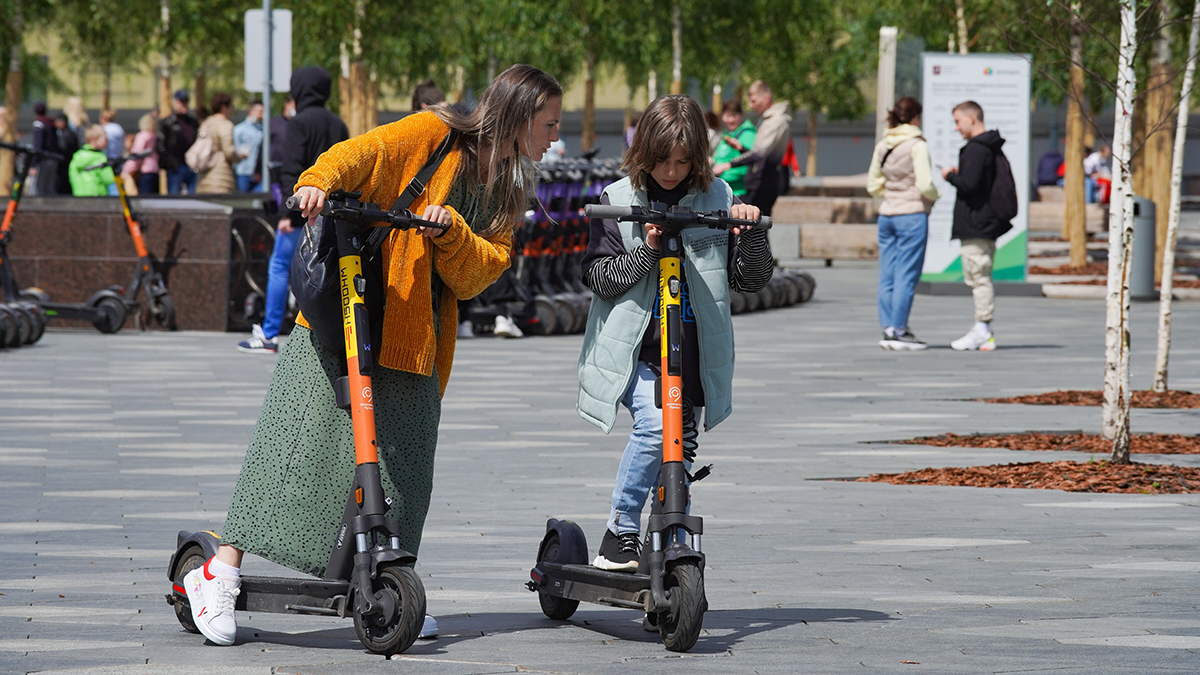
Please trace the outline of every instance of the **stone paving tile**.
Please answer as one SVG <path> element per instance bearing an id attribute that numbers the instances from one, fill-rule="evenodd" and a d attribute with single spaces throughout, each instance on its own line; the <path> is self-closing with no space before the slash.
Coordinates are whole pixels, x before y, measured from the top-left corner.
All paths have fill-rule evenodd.
<path id="1" fill-rule="evenodd" d="M 603 526 L 615 463 L 625 443 L 625 413 L 610 437 L 581 421 L 573 411 L 579 336 L 461 342 L 443 413 L 433 500 L 418 568 L 443 634 L 388 662 L 363 651 L 348 620 L 263 614 L 239 616 L 239 644 L 222 650 L 182 631 L 164 600 L 166 564 L 179 529 L 219 528 L 276 358 L 236 353 L 237 335 L 51 331 L 34 347 L 0 354 L 0 674 L 38 672 L 110 675 L 233 673 L 479 673 L 778 672 L 1093 673 L 1200 672 L 1200 596 L 1193 579 L 1200 565 L 1195 514 L 1200 495 L 1091 495 L 1022 490 L 896 486 L 827 480 L 935 466 L 1092 458 L 1087 455 L 886 445 L 878 442 L 927 434 L 1046 430 L 1099 430 L 1100 409 L 989 405 L 970 398 L 1099 386 L 1103 377 L 1103 305 L 1095 302 L 1001 297 L 996 328 L 1001 348 L 992 354 L 959 354 L 943 347 L 970 327 L 970 298 L 918 296 L 911 323 L 933 348 L 917 355 L 884 352 L 876 347 L 872 265 L 839 263 L 837 268 L 812 270 L 820 282 L 815 300 L 803 307 L 736 317 L 738 357 L 734 416 L 701 439 L 700 458 L 715 465 L 713 476 L 695 487 L 693 511 L 705 517 L 709 610 L 697 648 L 685 656 L 668 653 L 632 612 L 584 604 L 569 622 L 549 621 L 523 586 L 548 517 L 570 517 L 582 525 L 594 550 Z M 1155 306 L 1137 303 L 1133 308 L 1134 385 L 1147 387 L 1153 362 Z M 1137 410 L 1133 430 L 1196 434 L 1199 412 Z M 1172 384 L 1200 389 L 1200 351 L 1180 338 L 1172 356 Z M 1185 304 L 1174 316 L 1177 337 L 1196 333 L 1200 320 Z M 289 574 L 281 567 L 250 556 L 248 573 Z M 1134 458 L 1200 467 L 1200 456 Z"/>

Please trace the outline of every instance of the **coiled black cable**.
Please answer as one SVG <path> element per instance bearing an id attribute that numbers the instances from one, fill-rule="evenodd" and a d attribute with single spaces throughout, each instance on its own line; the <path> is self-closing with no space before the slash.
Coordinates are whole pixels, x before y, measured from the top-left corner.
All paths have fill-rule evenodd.
<path id="1" fill-rule="evenodd" d="M 698 437 L 699 433 L 693 403 L 685 396 L 682 400 L 682 434 L 683 456 L 686 461 L 694 462 L 697 456 L 698 442 Z"/>

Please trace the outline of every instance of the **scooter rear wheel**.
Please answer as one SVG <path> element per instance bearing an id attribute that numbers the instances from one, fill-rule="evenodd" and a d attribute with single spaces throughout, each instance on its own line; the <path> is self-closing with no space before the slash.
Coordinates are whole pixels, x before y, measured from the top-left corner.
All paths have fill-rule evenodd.
<path id="1" fill-rule="evenodd" d="M 107 334 L 115 333 L 121 329 L 127 317 L 127 308 L 121 300 L 110 296 L 106 296 L 100 299 L 96 305 L 99 315 L 94 321 L 95 327 L 101 332 Z"/>
<path id="2" fill-rule="evenodd" d="M 660 636 L 665 647 L 670 651 L 685 652 L 692 648 L 697 640 L 702 626 L 703 615 L 707 608 L 702 572 L 694 561 L 683 561 L 676 564 L 668 570 L 665 584 L 670 600 L 671 609 L 658 615 L 658 624 Z"/>
<path id="3" fill-rule="evenodd" d="M 539 591 L 538 596 L 540 605 L 543 612 L 548 618 L 558 620 L 565 620 L 570 618 L 578 608 L 579 601 L 550 595 Z M 558 562 L 561 544 L 559 537 L 555 534 L 550 537 L 545 545 L 543 554 L 539 562 L 543 560 Z"/>
<path id="4" fill-rule="evenodd" d="M 169 295 L 165 294 L 155 297 L 149 298 L 149 305 L 151 314 L 158 324 L 171 331 L 177 330 L 176 319 L 176 309 Z"/>
<path id="5" fill-rule="evenodd" d="M 13 348 L 19 346 L 17 321 L 15 315 L 7 305 L 0 305 L 0 347 L 9 348 Z"/>
<path id="6" fill-rule="evenodd" d="M 193 570 L 202 566 L 206 560 L 205 554 L 202 548 L 198 546 L 192 546 L 180 556 L 174 579 L 174 583 L 182 587 L 186 575 Z M 177 601 L 173 604 L 174 612 L 180 624 L 186 631 L 196 634 L 200 633 L 194 622 L 191 611 L 190 606 L 183 602 Z"/>
<path id="7" fill-rule="evenodd" d="M 45 312 L 39 305 L 32 303 L 28 303 L 23 306 L 33 319 L 32 331 L 27 344 L 33 344 L 38 342 L 43 335 L 48 321 L 48 318 Z"/>
<path id="8" fill-rule="evenodd" d="M 423 585 L 413 568 L 400 565 L 391 565 L 380 568 L 375 584 L 374 592 L 385 608 L 390 605 L 392 611 L 383 611 L 384 616 L 363 616 L 356 606 L 354 613 L 354 626 L 359 639 L 366 648 L 375 653 L 390 656 L 408 649 L 417 638 L 424 621 L 426 609 L 426 597 Z"/>
<path id="9" fill-rule="evenodd" d="M 9 304 L 9 310 L 13 317 L 17 327 L 17 341 L 13 346 L 20 346 L 30 344 L 35 330 L 36 319 L 33 314 L 23 307 L 13 304 Z"/>

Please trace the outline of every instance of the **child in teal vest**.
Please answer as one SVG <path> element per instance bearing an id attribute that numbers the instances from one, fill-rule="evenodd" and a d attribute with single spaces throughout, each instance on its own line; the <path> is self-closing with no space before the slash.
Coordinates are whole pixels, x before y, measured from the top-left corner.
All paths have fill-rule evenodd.
<path id="1" fill-rule="evenodd" d="M 593 220 L 583 266 L 584 280 L 594 294 L 579 365 L 579 413 L 608 433 L 614 425 L 619 405 L 624 405 L 633 416 L 633 429 L 618 470 L 609 522 L 593 565 L 608 570 L 636 571 L 640 550 L 640 515 L 658 474 L 662 458 L 662 415 L 654 403 L 654 384 L 661 359 L 657 291 L 660 227 L 607 220 Z M 685 408 L 703 408 L 706 431 L 730 414 L 733 367 L 733 332 L 729 309 L 729 289 L 755 293 L 767 284 L 772 272 L 772 257 L 765 230 L 717 231 L 702 228 L 683 231 L 683 372 Z M 647 206 L 650 202 L 684 206 L 696 211 L 728 210 L 733 217 L 757 221 L 760 209 L 738 202 L 725 182 L 714 178 L 708 159 L 707 129 L 699 105 L 688 96 L 672 95 L 654 100 L 643 113 L 623 166 L 629 176 L 604 190 L 602 204 Z"/>

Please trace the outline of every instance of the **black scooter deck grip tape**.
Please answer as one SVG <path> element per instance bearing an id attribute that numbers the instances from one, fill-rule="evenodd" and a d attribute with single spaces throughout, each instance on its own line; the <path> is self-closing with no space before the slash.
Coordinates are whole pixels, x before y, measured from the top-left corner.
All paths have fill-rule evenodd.
<path id="1" fill-rule="evenodd" d="M 632 213 L 632 208 L 627 206 L 620 206 L 596 204 L 590 204 L 585 206 L 585 213 L 587 217 L 614 220 L 631 215 Z"/>

